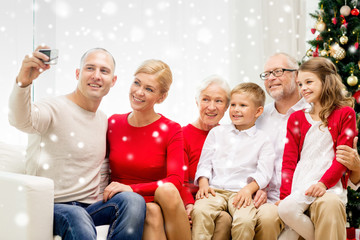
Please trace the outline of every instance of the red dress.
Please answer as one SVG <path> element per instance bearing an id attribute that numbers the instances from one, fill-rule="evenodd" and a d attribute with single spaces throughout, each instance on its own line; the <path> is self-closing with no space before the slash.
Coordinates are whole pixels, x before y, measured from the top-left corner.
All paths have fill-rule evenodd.
<path id="1" fill-rule="evenodd" d="M 154 200 L 154 195 L 155 191 L 160 184 L 168 182 L 173 183 L 179 191 L 181 191 L 184 175 L 184 171 L 183 136 L 181 126 L 177 123 L 172 121 L 161 115 L 158 120 L 144 127 L 134 127 L 129 124 L 127 120 L 129 114 L 115 114 L 108 119 L 108 131 L 107 136 L 111 174 L 111 180 L 128 185 L 137 193 L 143 196 L 146 202 L 150 202 Z"/>
<path id="2" fill-rule="evenodd" d="M 184 181 L 184 185 L 181 192 L 181 196 L 183 200 L 185 206 L 189 204 L 194 204 L 196 192 L 198 191 L 198 186 L 194 185 L 194 180 L 203 145 L 207 136 L 209 131 L 200 130 L 189 123 L 187 126 L 183 127 L 184 143 L 184 156 L 185 164 L 186 168 Z"/>

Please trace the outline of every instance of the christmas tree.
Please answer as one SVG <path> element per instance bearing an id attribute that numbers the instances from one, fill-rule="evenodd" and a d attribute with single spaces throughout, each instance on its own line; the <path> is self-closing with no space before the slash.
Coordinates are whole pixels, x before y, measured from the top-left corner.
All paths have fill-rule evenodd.
<path id="1" fill-rule="evenodd" d="M 309 15 L 316 19 L 316 24 L 311 30 L 316 39 L 308 41 L 311 46 L 304 57 L 303 61 L 310 57 L 322 56 L 331 59 L 338 68 L 338 72 L 342 78 L 344 84 L 349 92 L 355 99 L 355 110 L 357 114 L 358 129 L 359 129 L 360 107 L 360 85 L 359 81 L 360 75 L 360 51 L 359 47 L 360 19 L 359 13 L 360 3 L 356 0 L 349 1 L 343 0 L 319 0 L 319 10 Z M 348 192 L 347 217 L 350 226 L 359 228 L 360 222 L 360 190 L 354 191 L 349 188 Z M 360 149 L 358 142 L 358 152 Z"/>

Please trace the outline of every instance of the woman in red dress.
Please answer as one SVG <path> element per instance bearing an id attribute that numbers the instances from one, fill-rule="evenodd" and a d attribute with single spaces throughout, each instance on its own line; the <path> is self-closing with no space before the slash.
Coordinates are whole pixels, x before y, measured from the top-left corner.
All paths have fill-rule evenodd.
<path id="1" fill-rule="evenodd" d="M 110 117 L 108 123 L 108 132 L 107 136 L 109 151 L 109 157 L 111 173 L 111 184 L 104 190 L 104 200 L 108 199 L 118 192 L 127 191 L 133 191 L 143 196 L 147 203 L 147 207 L 143 239 L 169 240 L 176 239 L 186 240 L 191 238 L 191 234 L 188 219 L 179 192 L 182 188 L 184 173 L 183 135 L 180 125 L 155 112 L 154 105 L 163 102 L 167 96 L 172 80 L 172 74 L 168 65 L 160 60 L 147 60 L 135 71 L 135 78 L 131 86 L 129 95 L 132 112 L 125 114 L 116 114 Z"/>

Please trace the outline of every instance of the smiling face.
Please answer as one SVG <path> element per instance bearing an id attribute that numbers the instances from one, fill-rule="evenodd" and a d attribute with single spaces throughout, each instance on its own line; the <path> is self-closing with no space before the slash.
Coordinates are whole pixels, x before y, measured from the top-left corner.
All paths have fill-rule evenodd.
<path id="1" fill-rule="evenodd" d="M 296 93 L 298 96 L 296 81 L 295 83 L 296 73 L 294 72 L 285 71 L 283 75 L 279 77 L 275 77 L 272 73 L 270 76 L 264 83 L 267 93 L 276 101 L 282 100 L 292 96 Z M 293 68 L 289 64 L 287 57 L 284 55 L 279 54 L 272 57 L 268 60 L 264 67 L 264 72 L 268 71 L 272 71 L 275 69 L 283 68 L 286 69 Z"/>
<path id="2" fill-rule="evenodd" d="M 232 94 L 230 103 L 229 112 L 230 118 L 232 122 L 238 130 L 245 130 L 250 128 L 255 125 L 256 119 L 262 114 L 263 110 L 263 106 L 257 106 L 253 100 L 253 96 L 250 94 L 241 92 L 237 92 Z"/>
<path id="3" fill-rule="evenodd" d="M 297 83 L 301 94 L 308 103 L 314 103 L 314 105 L 316 105 L 320 104 L 320 98 L 322 91 L 322 82 L 318 77 L 318 76 L 313 73 L 310 72 L 300 71 L 298 75 Z"/>
<path id="4" fill-rule="evenodd" d="M 148 74 L 144 73 L 139 73 L 135 75 L 135 78 L 130 88 L 129 97 L 131 106 L 134 111 L 146 112 L 146 111 L 150 110 L 152 111 L 156 103 L 161 103 L 166 97 L 166 93 L 161 93 L 161 88 L 159 83 L 155 75 Z"/>
<path id="5" fill-rule="evenodd" d="M 78 89 L 82 96 L 88 100 L 99 101 L 108 93 L 110 89 L 115 83 L 117 78 L 114 74 L 114 62 L 111 56 L 107 52 L 100 50 L 96 50 L 89 53 L 84 59 L 82 63 L 81 68 L 76 70 L 76 77 L 78 81 Z"/>
<path id="6" fill-rule="evenodd" d="M 211 84 L 201 92 L 196 102 L 199 110 L 199 117 L 200 123 L 203 127 L 203 129 L 210 129 L 215 126 L 219 124 L 219 122 L 223 117 L 228 106 L 227 99 L 227 94 L 225 90 L 224 90 L 216 84 Z"/>

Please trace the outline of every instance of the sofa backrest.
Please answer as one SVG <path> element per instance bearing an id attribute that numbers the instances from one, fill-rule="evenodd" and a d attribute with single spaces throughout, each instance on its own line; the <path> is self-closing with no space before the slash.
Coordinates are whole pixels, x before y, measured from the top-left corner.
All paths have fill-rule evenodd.
<path id="1" fill-rule="evenodd" d="M 15 145 L 8 144 L 0 141 L 0 171 L 3 171 L 24 174 L 25 172 L 25 160 L 26 148 L 25 146 Z M 109 160 L 105 159 L 100 171 L 101 176 L 100 185 L 100 195 L 98 196 L 98 200 L 102 200 L 102 194 L 105 188 L 109 183 Z"/>
<path id="2" fill-rule="evenodd" d="M 17 173 L 21 173 L 21 174 L 25 173 L 25 160 L 26 148 L 25 146 L 8 144 L 0 141 L 0 171 L 4 171 Z"/>

